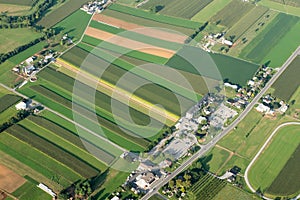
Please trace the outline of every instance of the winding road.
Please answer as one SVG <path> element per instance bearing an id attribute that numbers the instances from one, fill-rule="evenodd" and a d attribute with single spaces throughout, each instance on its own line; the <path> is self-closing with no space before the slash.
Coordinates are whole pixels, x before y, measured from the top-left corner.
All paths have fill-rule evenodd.
<path id="1" fill-rule="evenodd" d="M 292 125 L 300 125 L 300 122 L 288 122 L 283 124 L 282 124 L 277 127 L 272 133 L 261 148 L 252 160 L 246 169 L 244 177 L 247 185 L 252 192 L 255 193 L 256 191 L 251 185 L 249 181 L 248 176 L 249 170 L 250 170 L 252 166 L 264 150 L 270 142 L 273 137 L 277 132 L 279 129 L 285 126 Z M 273 200 L 264 196 L 262 197 L 267 200 Z"/>

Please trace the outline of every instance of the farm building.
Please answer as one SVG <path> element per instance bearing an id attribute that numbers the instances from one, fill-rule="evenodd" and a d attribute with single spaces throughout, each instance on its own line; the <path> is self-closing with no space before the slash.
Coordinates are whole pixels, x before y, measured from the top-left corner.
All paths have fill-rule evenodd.
<path id="1" fill-rule="evenodd" d="M 271 111 L 270 110 L 270 108 L 269 107 L 264 105 L 260 103 L 256 108 L 257 111 L 262 113 L 267 112 Z"/>
<path id="2" fill-rule="evenodd" d="M 15 108 L 18 110 L 25 110 L 27 107 L 26 103 L 22 101 L 20 102 L 19 103 L 15 105 Z"/>

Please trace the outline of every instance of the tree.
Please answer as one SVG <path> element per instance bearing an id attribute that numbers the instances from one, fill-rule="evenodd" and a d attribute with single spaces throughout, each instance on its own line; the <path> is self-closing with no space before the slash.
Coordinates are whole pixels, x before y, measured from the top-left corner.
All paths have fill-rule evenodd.
<path id="1" fill-rule="evenodd" d="M 170 180 L 168 184 L 169 188 L 172 189 L 174 188 L 174 181 L 172 180 Z"/>

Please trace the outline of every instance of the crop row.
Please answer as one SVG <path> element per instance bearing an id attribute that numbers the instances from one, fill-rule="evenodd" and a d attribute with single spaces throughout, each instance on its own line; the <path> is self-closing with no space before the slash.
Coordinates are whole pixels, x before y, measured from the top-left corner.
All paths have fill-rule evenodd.
<path id="1" fill-rule="evenodd" d="M 16 103 L 22 99 L 21 97 L 15 95 L 9 94 L 7 94 L 2 97 L 0 99 L 1 104 L 0 105 L 0 113 L 1 113 Z"/>
<path id="2" fill-rule="evenodd" d="M 51 180 L 54 177 L 60 177 L 59 183 L 65 187 L 69 186 L 72 183 L 81 178 L 81 176 L 62 164 L 62 163 L 58 162 L 50 157 L 39 151 L 28 144 L 24 143 L 11 135 L 3 131 L 0 136 L 1 140 L 0 141 L 0 150 L 16 159 L 29 167 L 35 171 L 43 175 Z"/>

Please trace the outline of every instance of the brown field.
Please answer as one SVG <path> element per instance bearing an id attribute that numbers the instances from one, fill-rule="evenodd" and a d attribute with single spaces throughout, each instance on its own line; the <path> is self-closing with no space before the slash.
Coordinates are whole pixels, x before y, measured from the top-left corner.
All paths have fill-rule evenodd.
<path id="1" fill-rule="evenodd" d="M 99 39 L 103 40 L 116 45 L 131 49 L 158 56 L 170 59 L 176 52 L 172 50 L 166 49 L 148 44 L 147 44 L 129 39 L 116 35 L 97 29 L 96 28 L 88 27 L 85 33 L 86 35 Z"/>
<path id="2" fill-rule="evenodd" d="M 14 4 L 0 4 L 0 12 L 8 12 L 8 14 L 15 13 L 17 14 L 19 12 L 25 12 L 29 10 L 30 8 L 30 6 L 12 5 Z"/>
<path id="3" fill-rule="evenodd" d="M 6 167 L 2 165 L 0 165 L 0 189 L 2 189 L 10 193 L 14 192 L 14 191 L 26 182 L 26 180 L 22 177 Z"/>
<path id="4" fill-rule="evenodd" d="M 184 44 L 184 43 L 187 38 L 187 36 L 182 35 L 161 30 L 153 28 L 150 28 L 143 26 L 131 23 L 112 17 L 101 14 L 95 14 L 93 18 L 94 20 L 105 23 L 106 24 L 120 28 L 142 34 L 147 36 L 172 42 Z"/>

